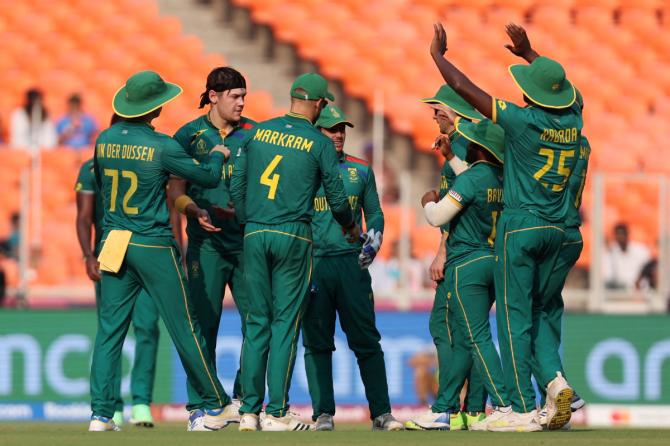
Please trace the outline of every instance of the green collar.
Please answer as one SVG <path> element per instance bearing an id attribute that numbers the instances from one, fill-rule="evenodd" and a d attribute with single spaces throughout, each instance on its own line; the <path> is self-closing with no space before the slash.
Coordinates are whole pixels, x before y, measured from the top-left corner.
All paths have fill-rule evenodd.
<path id="1" fill-rule="evenodd" d="M 155 131 L 155 127 L 149 123 L 147 122 L 134 122 L 122 121 L 119 123 L 123 125 L 136 126 L 145 126 L 149 128 L 153 131 Z"/>
<path id="2" fill-rule="evenodd" d="M 342 150 L 341 152 L 337 152 L 339 162 L 344 162 L 346 158 L 346 153 Z"/>
<path id="3" fill-rule="evenodd" d="M 289 113 L 286 113 L 285 117 L 303 120 L 308 122 L 309 124 L 313 126 L 313 124 L 311 120 L 305 116 L 304 115 L 292 112 L 287 112 Z"/>
<path id="4" fill-rule="evenodd" d="M 494 167 L 501 167 L 489 161 L 485 160 L 478 160 L 468 166 L 471 168 L 476 165 L 479 164 L 487 164 Z"/>

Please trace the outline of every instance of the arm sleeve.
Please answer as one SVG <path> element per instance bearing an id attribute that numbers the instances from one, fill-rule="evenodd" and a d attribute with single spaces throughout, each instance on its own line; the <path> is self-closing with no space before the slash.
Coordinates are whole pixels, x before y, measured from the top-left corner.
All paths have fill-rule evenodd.
<path id="1" fill-rule="evenodd" d="M 492 121 L 500 125 L 505 131 L 506 138 L 509 137 L 513 138 L 518 136 L 525 131 L 528 120 L 525 115 L 529 112 L 527 109 L 520 107 L 513 103 L 501 99 L 493 98 L 492 111 Z"/>
<path id="2" fill-rule="evenodd" d="M 353 221 L 353 216 L 340 174 L 337 163 L 336 151 L 332 143 L 329 139 L 326 143 L 322 144 L 321 153 L 317 155 L 317 160 L 321 174 L 322 182 L 327 200 L 334 218 L 341 226 L 346 227 L 350 226 Z"/>
<path id="3" fill-rule="evenodd" d="M 448 195 L 437 203 L 433 202 L 428 202 L 424 208 L 424 214 L 427 221 L 430 225 L 437 227 L 448 223 L 461 211 L 462 207 L 458 204 Z"/>
<path id="4" fill-rule="evenodd" d="M 461 209 L 469 204 L 473 201 L 476 188 L 475 180 L 471 174 L 465 174 L 457 177 L 453 185 L 445 196 L 437 203 L 427 203 L 424 209 L 424 213 L 429 224 L 436 226 L 441 226 L 448 223 L 459 213 Z"/>
<path id="5" fill-rule="evenodd" d="M 468 164 L 457 156 L 455 154 L 454 157 L 449 161 L 448 162 L 450 167 L 451 167 L 457 177 L 459 175 L 469 168 Z"/>
<path id="6" fill-rule="evenodd" d="M 215 187 L 219 184 L 221 177 L 221 172 L 224 159 L 224 155 L 218 152 L 211 154 L 207 163 L 200 163 L 196 160 L 188 155 L 183 148 L 174 140 L 170 138 L 165 145 L 162 155 L 161 161 L 163 166 L 168 172 L 197 185 L 210 188 Z"/>
<path id="7" fill-rule="evenodd" d="M 95 193 L 95 177 L 92 170 L 93 165 L 87 162 L 81 166 L 76 182 L 75 187 L 75 191 L 77 192 L 93 194 Z"/>
<path id="8" fill-rule="evenodd" d="M 246 144 L 239 148 L 237 153 L 230 156 L 235 156 L 234 168 L 230 186 L 230 191 L 235 210 L 236 217 L 241 224 L 245 224 L 246 220 L 246 202 L 247 176 L 247 149 Z"/>
<path id="9" fill-rule="evenodd" d="M 363 200 L 363 208 L 367 230 L 371 228 L 383 233 L 384 227 L 384 217 L 379 198 L 376 186 L 376 182 L 373 170 L 369 166 L 369 172 L 367 181 L 365 186 Z"/>

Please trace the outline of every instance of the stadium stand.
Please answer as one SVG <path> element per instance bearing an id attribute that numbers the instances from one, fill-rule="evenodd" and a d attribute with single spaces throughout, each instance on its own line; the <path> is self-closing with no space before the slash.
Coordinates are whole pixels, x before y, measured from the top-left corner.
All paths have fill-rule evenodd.
<path id="1" fill-rule="evenodd" d="M 525 25 L 537 50 L 561 61 L 586 100 L 584 133 L 594 149 L 590 172 L 643 173 L 670 174 L 670 157 L 665 146 L 665 123 L 670 117 L 670 56 L 666 43 L 670 37 L 670 8 L 660 0 L 627 1 L 621 0 L 393 0 L 366 2 L 347 0 L 324 3 L 311 0 L 229 0 L 232 5 L 248 9 L 253 22 L 269 27 L 278 41 L 293 45 L 300 58 L 315 62 L 326 76 L 342 85 L 346 95 L 362 99 L 371 111 L 376 90 L 381 89 L 385 98 L 386 116 L 393 132 L 410 135 L 417 150 L 428 152 L 436 132 L 428 109 L 416 99 L 430 94 L 442 81 L 429 58 L 428 47 L 432 31 L 430 24 L 438 18 L 445 22 L 453 48 L 449 54 L 456 64 L 498 97 L 520 101 L 520 95 L 507 73 L 507 65 L 520 62 L 505 50 L 504 24 L 513 21 Z M 140 69 L 153 69 L 184 87 L 185 93 L 165 110 L 157 129 L 170 133 L 198 113 L 195 106 L 209 68 L 226 63 L 223 55 L 204 53 L 201 39 L 183 33 L 179 18 L 160 15 L 156 0 L 114 0 L 98 3 L 82 0 L 62 0 L 44 9 L 37 0 L 15 2 L 0 0 L 0 39 L 4 44 L 0 61 L 0 116 L 6 124 L 9 111 L 18 105 L 27 87 L 40 86 L 45 90 L 46 104 L 53 118 L 62 114 L 69 93 L 82 92 L 85 107 L 102 125 L 109 121 L 111 97 L 129 74 Z M 44 154 L 42 186 L 45 195 L 42 221 L 44 243 L 37 269 L 38 284 L 88 284 L 79 256 L 74 231 L 73 183 L 79 163 L 89 156 L 62 148 Z M 616 186 L 607 183 L 605 227 L 620 219 L 635 222 L 633 236 L 651 244 L 657 242 L 659 187 Z M 25 153 L 0 151 L 3 168 L 2 184 L 4 206 L 0 208 L 0 234 L 6 234 L 10 215 L 18 208 L 19 172 L 29 161 Z M 425 230 L 415 212 L 411 210 L 410 227 L 415 257 L 433 256 L 438 233 Z M 254 88 L 249 96 L 246 114 L 261 121 L 280 112 L 267 92 Z M 400 217 L 408 209 L 387 206 L 387 241 L 400 238 Z M 584 198 L 586 247 L 590 246 L 589 211 L 592 200 L 588 183 Z M 588 248 L 579 265 L 588 266 Z"/>
<path id="2" fill-rule="evenodd" d="M 183 35 L 179 18 L 159 15 L 157 2 L 153 0 L 113 0 L 97 3 L 81 0 L 66 0 L 52 3 L 46 8 L 36 0 L 13 2 L 2 0 L 0 4 L 0 40 L 4 43 L 0 62 L 0 112 L 4 123 L 12 109 L 20 105 L 26 89 L 37 85 L 45 92 L 46 106 L 52 117 L 59 117 L 65 110 L 66 98 L 75 91 L 83 95 L 85 109 L 94 115 L 103 129 L 111 117 L 111 98 L 129 75 L 141 69 L 153 69 L 184 88 L 184 94 L 167 107 L 157 123 L 157 129 L 171 135 L 182 124 L 198 115 L 197 106 L 206 76 L 212 67 L 226 64 L 222 55 L 204 54 L 201 39 L 191 35 Z M 80 164 L 93 155 L 91 151 L 80 152 L 65 148 L 42 152 L 42 241 L 35 267 L 35 285 L 89 285 L 83 266 L 74 229 L 76 211 L 73 188 Z M 2 199 L 0 210 L 0 235 L 9 232 L 9 216 L 19 208 L 19 179 L 22 169 L 30 163 L 29 154 L 25 151 L 4 149 L 0 151 Z M 266 119 L 279 113 L 267 92 L 255 89 L 250 94 L 245 114 L 259 120 Z M 7 266 L 10 287 L 17 284 L 16 265 L 10 260 L 2 260 Z"/>
<path id="3" fill-rule="evenodd" d="M 340 1 L 322 5 L 310 0 L 233 0 L 234 5 L 249 9 L 252 20 L 272 29 L 277 40 L 294 45 L 299 56 L 314 61 L 327 76 L 342 83 L 345 92 L 364 101 L 372 111 L 375 91 L 381 88 L 386 102 L 385 113 L 393 131 L 410 135 L 417 150 L 429 151 L 435 135 L 435 127 L 427 110 L 416 99 L 429 95 L 442 80 L 429 59 L 428 48 L 432 30 L 430 24 L 437 19 L 444 21 L 451 42 L 450 59 L 494 95 L 521 103 L 520 95 L 507 73 L 507 65 L 520 62 L 502 47 L 507 41 L 504 31 L 505 23 L 516 22 L 526 27 L 536 50 L 564 63 L 569 77 L 582 92 L 586 101 L 584 134 L 589 137 L 593 150 L 591 172 L 633 173 L 637 172 L 670 173 L 670 157 L 663 147 L 665 122 L 669 118 L 670 58 L 665 43 L 670 35 L 670 10 L 664 2 L 657 0 L 632 1 L 620 0 L 397 0 L 378 2 Z M 617 218 L 635 222 L 635 236 L 652 244 L 657 237 L 658 188 L 636 194 L 636 204 L 649 211 L 647 219 L 637 219 L 634 208 L 623 203 L 615 190 L 607 190 L 606 228 Z M 435 249 L 427 242 L 420 242 L 414 253 L 420 256 L 431 255 Z M 296 24 L 309 28 L 310 40 L 295 33 Z M 584 210 L 588 217 L 590 188 L 587 184 Z M 586 266 L 589 251 L 585 249 L 581 264 Z M 616 151 L 616 156 L 608 156 L 606 147 Z M 399 224 L 392 216 L 389 227 Z"/>

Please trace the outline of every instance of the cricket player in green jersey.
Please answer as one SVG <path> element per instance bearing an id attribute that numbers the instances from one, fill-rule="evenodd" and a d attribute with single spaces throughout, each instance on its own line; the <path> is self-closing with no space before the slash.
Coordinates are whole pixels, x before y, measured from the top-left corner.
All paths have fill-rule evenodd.
<path id="1" fill-rule="evenodd" d="M 219 186 L 215 188 L 205 188 L 178 178 L 172 178 L 169 183 L 169 199 L 174 201 L 176 210 L 187 216 L 188 246 L 186 252 L 186 261 L 190 295 L 212 358 L 216 358 L 216 348 L 225 287 L 229 286 L 240 314 L 243 337 L 246 330 L 245 325 L 248 299 L 245 292 L 242 257 L 243 231 L 239 222 L 234 217 L 229 188 L 234 165 L 234 157 L 224 163 Z M 188 154 L 201 162 L 206 161 L 212 148 L 218 145 L 223 145 L 234 154 L 256 122 L 242 116 L 247 91 L 245 78 L 232 67 L 218 67 L 211 71 L 207 78 L 205 91 L 201 96 L 200 109 L 209 104 L 209 112 L 181 127 L 174 136 Z M 190 412 L 188 430 L 204 430 L 204 404 L 190 382 L 187 386 L 189 398 L 187 408 Z M 238 369 L 233 390 L 233 404 L 239 408 L 241 392 L 240 373 Z"/>
<path id="2" fill-rule="evenodd" d="M 165 189 L 170 174 L 207 187 L 216 187 L 220 181 L 222 164 L 229 153 L 222 145 L 213 148 L 208 163 L 201 163 L 187 155 L 183 148 L 169 136 L 155 132 L 150 121 L 159 116 L 163 105 L 171 101 L 183 91 L 180 87 L 166 82 L 154 71 L 143 71 L 132 75 L 114 97 L 113 111 L 123 119 L 99 135 L 95 146 L 94 169 L 104 208 L 102 247 L 98 260 L 102 274 L 100 317 L 91 366 L 91 381 L 92 415 L 89 431 L 119 430 L 112 419 L 115 407 L 114 379 L 121 357 L 121 348 L 129 326 L 133 309 L 141 290 L 145 290 L 154 301 L 174 343 L 189 380 L 206 404 L 205 426 L 216 430 L 239 418 L 215 373 L 214 361 L 209 352 L 188 294 L 184 273 L 180 265 L 179 252 L 171 232 Z"/>
<path id="3" fill-rule="evenodd" d="M 550 330 L 546 317 L 546 309 L 553 298 L 547 291 L 555 288 L 553 271 L 564 239 L 565 227 L 564 223 L 570 202 L 566 186 L 576 160 L 582 125 L 581 112 L 572 106 L 575 100 L 575 89 L 568 80 L 561 65 L 547 57 L 536 57 L 530 65 L 515 65 L 509 68 L 513 78 L 524 94 L 528 107 L 521 108 L 510 102 L 493 98 L 474 84 L 443 56 L 446 51 L 446 33 L 441 24 L 435 24 L 431 54 L 444 79 L 465 99 L 485 116 L 502 126 L 505 131 L 504 198 L 505 211 L 498 222 L 495 247 L 498 260 L 495 276 L 499 341 L 507 386 L 510 390 L 514 411 L 494 421 L 488 430 L 528 429 L 531 424 L 539 423 L 531 377 L 532 351 L 541 352 L 552 347 L 543 333 Z M 538 384 L 547 390 L 547 426 L 552 429 L 559 428 L 568 423 L 571 415 L 570 406 L 573 392 L 562 374 L 562 366 L 553 354 L 536 356 L 543 375 L 554 377 L 549 381 Z"/>
<path id="4" fill-rule="evenodd" d="M 332 141 L 318 131 L 313 125 L 328 100 L 335 100 L 327 88 L 327 81 L 318 74 L 308 73 L 297 77 L 291 88 L 291 111 L 284 116 L 259 123 L 238 152 L 231 187 L 231 192 L 238 217 L 245 225 L 243 256 L 249 307 L 245 339 L 242 349 L 242 399 L 240 431 L 259 430 L 259 418 L 265 394 L 266 378 L 269 396 L 261 429 L 267 431 L 308 430 L 310 426 L 300 421 L 289 412 L 288 396 L 297 350 L 299 331 L 308 300 L 312 264 L 312 232 L 310 224 L 314 213 L 313 204 L 318 188 L 323 185 L 327 202 L 335 219 L 355 242 L 360 235 L 360 229 L 355 220 L 341 179 L 337 156 Z"/>
<path id="5" fill-rule="evenodd" d="M 159 334 L 158 323 L 158 309 L 149 295 L 143 290 L 138 297 L 132 312 L 132 319 L 135 335 L 135 350 L 130 383 L 132 402 L 130 423 L 144 427 L 153 427 L 154 423 L 151 413 L 150 406 L 152 399 Z M 87 274 L 95 285 L 97 317 L 100 318 L 100 285 L 101 274 L 97 257 L 99 253 L 102 234 L 102 221 L 104 212 L 101 195 L 95 180 L 93 159 L 86 161 L 81 167 L 75 185 L 77 210 L 76 229 L 79 242 L 83 253 Z M 122 376 L 121 361 L 113 378 L 115 397 L 114 423 L 120 427 L 123 423 L 123 401 L 121 395 L 121 380 Z M 94 231 L 93 238 L 91 232 L 92 227 Z"/>
<path id="6" fill-rule="evenodd" d="M 558 355 L 560 360 L 561 329 L 564 305 L 562 291 L 568 274 L 580 257 L 583 247 L 583 240 L 580 230 L 582 223 L 580 212 L 583 191 L 585 186 L 589 159 L 591 151 L 590 145 L 586 137 L 582 134 L 577 162 L 568 181 L 567 186 L 571 203 L 565 222 L 565 238 L 553 273 L 559 277 L 555 283 L 556 289 L 548 292 L 556 294 L 545 309 L 550 331 L 544 333 L 552 335 L 545 341 L 553 346 L 548 350 L 554 355 Z M 571 403 L 571 411 L 574 412 L 582 408 L 586 403 L 575 391 Z M 543 382 L 550 378 L 541 376 L 542 371 L 536 358 L 533 362 L 533 372 L 537 382 Z M 546 420 L 547 408 L 543 407 L 540 413 L 540 422 L 543 426 L 547 426 Z M 583 110 L 583 100 L 580 93 L 577 89 L 577 98 L 574 105 Z M 544 352 L 535 352 L 535 355 L 548 354 Z M 566 375 L 563 369 L 562 374 Z M 543 402 L 545 396 L 543 392 Z"/>
<path id="7" fill-rule="evenodd" d="M 438 389 L 435 401 L 429 410 L 406 422 L 406 428 L 416 430 L 462 430 L 483 418 L 487 398 L 485 389 L 479 373 L 473 368 L 464 338 L 454 339 L 449 320 L 449 306 L 447 284 L 444 280 L 445 265 L 448 257 L 447 249 L 448 225 L 440 227 L 442 235 L 438 251 L 429 270 L 431 277 L 437 284 L 436 293 L 429 324 L 430 332 L 437 350 L 438 366 Z M 457 176 L 467 168 L 466 157 L 468 140 L 457 132 L 454 125 L 455 119 L 480 120 L 484 117 L 447 85 L 442 85 L 433 97 L 421 100 L 433 107 L 435 120 L 441 133 L 435 141 L 435 146 L 445 158 L 440 179 L 439 198 L 444 198 Z M 465 410 L 461 412 L 460 395 L 465 379 L 469 382 L 465 402 Z"/>
<path id="8" fill-rule="evenodd" d="M 313 410 L 316 431 L 329 431 L 334 429 L 333 417 L 335 412 L 332 365 L 332 353 L 335 349 L 334 338 L 336 315 L 339 315 L 341 326 L 347 337 L 347 341 L 357 358 L 373 424 L 373 430 L 402 430 L 403 426 L 391 414 L 383 351 L 380 344 L 381 337 L 375 325 L 374 301 L 370 275 L 367 269 L 381 247 L 384 219 L 377 192 L 374 173 L 368 163 L 345 153 L 346 126 L 353 127 L 340 108 L 329 104 L 321 113 L 315 125 L 326 136 L 332 140 L 337 154 L 338 166 L 349 202 L 358 225 L 362 227 L 362 214 L 364 213 L 367 232 L 365 247 L 360 243 L 349 243 L 330 210 L 323 187 L 319 188 L 314 201 L 314 216 L 312 220 L 313 248 L 314 261 L 311 292 L 303 323 L 303 337 L 305 366 Z"/>
<path id="9" fill-rule="evenodd" d="M 583 246 L 583 242 L 579 228 L 581 224 L 581 217 L 579 211 L 583 189 L 585 185 L 590 153 L 590 146 L 587 139 L 582 134 L 577 161 L 568 181 L 567 187 L 571 202 L 565 222 L 565 238 L 552 275 L 557 279 L 551 282 L 553 288 L 546 292 L 554 297 L 547 299 L 548 303 L 544 309 L 543 314 L 547 321 L 549 328 L 541 333 L 543 350 L 535 351 L 532 364 L 533 372 L 537 382 L 541 383 L 550 381 L 554 376 L 543 376 L 543 371 L 537 356 L 547 356 L 551 357 L 550 361 L 556 364 L 562 363 L 559 351 L 561 340 L 561 327 L 564 305 L 561 293 L 569 272 L 580 257 Z M 505 46 L 513 53 L 531 64 L 539 55 L 532 47 L 524 28 L 514 24 L 510 24 L 505 28 L 513 44 Z M 539 415 L 541 425 L 547 429 L 557 429 L 556 425 L 561 425 L 561 417 L 554 417 L 553 423 L 547 424 L 547 415 L 550 409 L 545 405 L 546 395 L 545 388 L 539 386 L 543 408 Z M 585 401 L 573 390 L 573 395 L 570 407 L 572 413 L 585 406 Z M 581 114 L 583 110 L 584 104 L 581 93 L 575 87 L 575 101 L 571 107 Z M 564 377 L 566 373 L 562 367 L 561 372 Z"/>
<path id="10" fill-rule="evenodd" d="M 503 208 L 502 169 L 504 142 L 504 129 L 486 119 L 476 124 L 458 121 L 456 125 L 457 131 L 470 141 L 467 158 L 470 168 L 458 176 L 446 197 L 436 204 L 437 194 L 433 192 L 426 193 L 422 200 L 428 222 L 434 226 L 450 222 L 450 236 L 448 240 L 449 257 L 445 274 L 448 285 L 451 317 L 456 337 L 466 339 L 466 347 L 471 360 L 484 378 L 484 383 L 494 406 L 493 416 L 467 426 L 471 430 L 487 430 L 493 421 L 512 412 L 509 394 L 504 382 L 500 358 L 493 343 L 489 319 L 489 312 L 495 299 L 494 281 L 493 277 L 495 268 L 494 243 L 497 221 Z M 533 423 L 526 426 L 514 426 L 511 431 L 541 431 L 540 423 Z"/>

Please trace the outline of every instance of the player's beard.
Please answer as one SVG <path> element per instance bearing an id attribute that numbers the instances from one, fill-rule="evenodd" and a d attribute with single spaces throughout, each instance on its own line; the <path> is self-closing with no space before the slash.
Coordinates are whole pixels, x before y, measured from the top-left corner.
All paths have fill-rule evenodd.
<path id="1" fill-rule="evenodd" d="M 473 148 L 473 144 L 469 144 L 467 148 L 466 156 L 465 159 L 466 163 L 471 164 L 472 164 L 477 161 L 477 149 Z"/>

